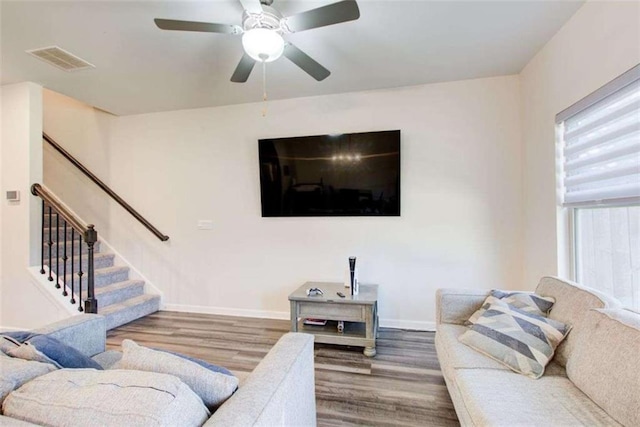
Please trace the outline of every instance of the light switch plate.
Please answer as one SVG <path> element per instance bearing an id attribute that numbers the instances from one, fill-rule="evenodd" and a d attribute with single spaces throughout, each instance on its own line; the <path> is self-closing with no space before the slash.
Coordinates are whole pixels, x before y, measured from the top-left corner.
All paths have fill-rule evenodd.
<path id="1" fill-rule="evenodd" d="M 209 230 L 213 229 L 213 221 L 211 220 L 198 220 L 197 224 L 197 228 L 200 230 Z"/>
<path id="2" fill-rule="evenodd" d="M 10 201 L 16 202 L 20 200 L 20 192 L 16 190 L 12 191 L 6 191 L 6 198 L 9 202 Z"/>

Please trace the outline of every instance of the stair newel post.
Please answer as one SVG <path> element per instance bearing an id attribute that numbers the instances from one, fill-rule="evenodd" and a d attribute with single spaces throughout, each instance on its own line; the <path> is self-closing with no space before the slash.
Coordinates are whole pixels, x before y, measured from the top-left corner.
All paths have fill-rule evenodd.
<path id="1" fill-rule="evenodd" d="M 94 281 L 94 245 L 97 241 L 97 233 L 94 228 L 95 225 L 89 224 L 84 236 L 85 242 L 88 246 L 88 250 L 87 257 L 88 255 L 87 282 L 87 298 L 85 301 L 85 313 L 97 313 L 98 309 L 98 303 L 95 298 Z"/>

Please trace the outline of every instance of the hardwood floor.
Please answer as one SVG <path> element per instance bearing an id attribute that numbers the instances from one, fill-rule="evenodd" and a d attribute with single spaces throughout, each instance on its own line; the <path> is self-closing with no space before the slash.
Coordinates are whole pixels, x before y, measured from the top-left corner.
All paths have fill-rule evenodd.
<path id="1" fill-rule="evenodd" d="M 318 426 L 369 425 L 374 426 L 455 426 L 459 425 L 439 367 L 434 345 L 434 333 L 380 328 L 377 343 L 377 355 L 373 358 L 365 357 L 359 347 L 348 348 L 322 344 L 315 344 L 315 373 Z M 161 311 L 110 331 L 107 337 L 107 348 L 120 349 L 121 340 L 131 338 L 142 345 L 176 351 L 225 367 L 241 375 L 251 372 L 281 336 L 289 330 L 290 322 L 286 320 L 257 319 L 201 314 Z"/>

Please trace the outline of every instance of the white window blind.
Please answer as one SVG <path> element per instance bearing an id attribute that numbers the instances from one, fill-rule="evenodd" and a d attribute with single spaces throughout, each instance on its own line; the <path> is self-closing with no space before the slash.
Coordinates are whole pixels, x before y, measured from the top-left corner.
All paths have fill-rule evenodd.
<path id="1" fill-rule="evenodd" d="M 631 82 L 625 81 L 624 86 L 603 97 L 596 102 L 576 112 L 571 111 L 560 115 L 559 128 L 562 146 L 561 177 L 561 191 L 563 198 L 563 206 L 571 207 L 592 206 L 620 206 L 640 203 L 640 79 L 637 70 Z"/>

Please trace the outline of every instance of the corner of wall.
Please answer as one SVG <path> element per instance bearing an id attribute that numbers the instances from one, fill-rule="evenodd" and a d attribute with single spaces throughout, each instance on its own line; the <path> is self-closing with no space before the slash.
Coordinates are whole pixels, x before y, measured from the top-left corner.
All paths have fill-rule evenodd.
<path id="1" fill-rule="evenodd" d="M 530 61 L 520 73 L 523 157 L 524 233 L 524 283 L 533 288 L 540 277 L 547 275 L 570 275 L 570 260 L 568 256 L 569 228 L 566 212 L 558 208 L 556 196 L 556 180 L 555 115 L 640 62 L 640 3 L 619 1 L 587 1 L 556 34 Z"/>
<path id="2" fill-rule="evenodd" d="M 59 319 L 60 315 L 57 308 L 33 287 L 27 267 L 40 261 L 40 201 L 30 195 L 30 187 L 33 182 L 42 182 L 42 87 L 33 82 L 2 86 L 1 106 L 2 125 L 0 144 L 1 203 L 0 242 L 1 265 L 0 274 L 1 292 L 0 323 L 4 326 L 28 328 Z M 16 190 L 20 192 L 20 200 L 16 202 L 5 201 L 4 194 L 8 190 Z"/>

